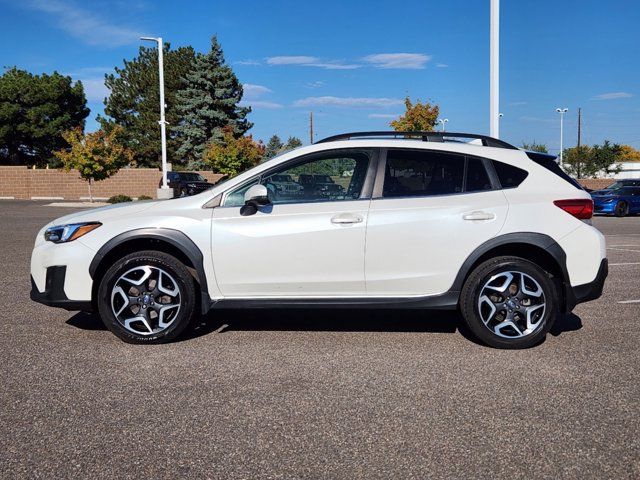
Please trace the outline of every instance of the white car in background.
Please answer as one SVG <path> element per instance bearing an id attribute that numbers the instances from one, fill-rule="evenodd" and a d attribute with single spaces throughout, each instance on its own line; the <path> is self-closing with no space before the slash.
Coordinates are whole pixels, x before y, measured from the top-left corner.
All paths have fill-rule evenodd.
<path id="1" fill-rule="evenodd" d="M 521 348 L 535 345 L 545 337 L 558 313 L 571 311 L 575 304 L 600 297 L 607 272 L 604 236 L 589 224 L 594 205 L 588 193 L 561 171 L 551 156 L 520 150 L 500 140 L 480 135 L 425 132 L 363 132 L 336 136 L 283 154 L 193 197 L 90 210 L 57 219 L 38 232 L 31 262 L 32 300 L 70 310 L 95 310 L 112 332 L 125 341 L 145 343 L 170 341 L 182 333 L 194 316 L 222 307 L 282 307 L 311 308 L 322 307 L 459 309 L 470 330 L 484 343 L 498 348 Z M 282 188 L 274 198 L 266 187 L 275 178 L 287 178 L 286 186 L 310 175 L 326 175 L 343 187 L 332 192 Z"/>

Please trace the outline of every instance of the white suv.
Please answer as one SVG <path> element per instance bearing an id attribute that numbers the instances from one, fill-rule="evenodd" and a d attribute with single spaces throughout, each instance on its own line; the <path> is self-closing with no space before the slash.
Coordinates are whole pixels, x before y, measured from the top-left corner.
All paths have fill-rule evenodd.
<path id="1" fill-rule="evenodd" d="M 522 348 L 541 342 L 558 313 L 571 311 L 577 303 L 600 297 L 608 269 L 603 235 L 589 224 L 593 209 L 592 198 L 547 155 L 522 151 L 498 139 L 479 135 L 425 132 L 363 132 L 335 136 L 281 155 L 193 197 L 95 209 L 59 218 L 39 231 L 31 260 L 32 300 L 70 310 L 97 310 L 108 329 L 125 341 L 151 343 L 175 339 L 195 316 L 222 307 L 316 308 L 321 307 L 459 309 L 471 332 L 488 345 L 503 348 Z M 329 177 L 336 187 L 319 189 L 312 183 L 299 180 L 312 176 Z M 300 188 L 277 189 L 277 181 L 286 176 Z"/>

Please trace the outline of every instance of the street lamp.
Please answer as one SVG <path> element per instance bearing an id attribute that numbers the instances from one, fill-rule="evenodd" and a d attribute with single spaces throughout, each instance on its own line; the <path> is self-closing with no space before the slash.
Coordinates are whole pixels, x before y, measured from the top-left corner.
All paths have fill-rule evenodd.
<path id="1" fill-rule="evenodd" d="M 556 112 L 560 114 L 560 151 L 559 162 L 562 167 L 563 164 L 563 119 L 564 115 L 568 110 L 568 108 L 556 108 Z"/>
<path id="2" fill-rule="evenodd" d="M 449 122 L 449 120 L 447 119 L 438 119 L 437 122 L 441 124 L 441 131 L 444 132 L 445 130 L 445 124 Z"/>
<path id="3" fill-rule="evenodd" d="M 158 53 L 159 82 L 160 112 L 160 120 L 159 122 L 161 130 L 161 144 L 162 166 L 162 187 L 157 190 L 157 197 L 160 199 L 172 198 L 174 192 L 168 187 L 167 180 L 167 164 L 166 141 L 166 130 L 165 109 L 164 83 L 163 64 L 163 41 L 162 37 L 140 37 L 141 40 L 148 41 L 152 41 L 157 43 Z"/>

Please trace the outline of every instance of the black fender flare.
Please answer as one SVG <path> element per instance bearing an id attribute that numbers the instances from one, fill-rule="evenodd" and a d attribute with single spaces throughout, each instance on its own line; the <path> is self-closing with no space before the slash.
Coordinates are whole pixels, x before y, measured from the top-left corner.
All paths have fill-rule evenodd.
<path id="1" fill-rule="evenodd" d="M 112 238 L 103 245 L 98 251 L 92 260 L 89 266 L 89 273 L 92 279 L 93 279 L 97 271 L 98 267 L 107 254 L 120 245 L 131 240 L 142 239 L 163 241 L 171 245 L 181 251 L 189 260 L 193 265 L 197 274 L 201 292 L 201 307 L 203 315 L 209 310 L 211 302 L 208 290 L 207 279 L 204 268 L 204 257 L 202 252 L 194 242 L 185 234 L 178 230 L 166 228 L 141 228 L 124 232 Z"/>
<path id="2" fill-rule="evenodd" d="M 534 232 L 516 232 L 497 236 L 483 243 L 472 252 L 463 263 L 455 279 L 450 291 L 460 292 L 466 279 L 475 263 L 485 254 L 494 248 L 511 244 L 528 244 L 545 250 L 554 260 L 557 264 L 561 273 L 561 280 L 564 296 L 564 300 L 560 299 L 563 311 L 570 311 L 575 305 L 575 300 L 569 279 L 566 263 L 566 254 L 560 245 L 551 237 L 545 234 Z"/>

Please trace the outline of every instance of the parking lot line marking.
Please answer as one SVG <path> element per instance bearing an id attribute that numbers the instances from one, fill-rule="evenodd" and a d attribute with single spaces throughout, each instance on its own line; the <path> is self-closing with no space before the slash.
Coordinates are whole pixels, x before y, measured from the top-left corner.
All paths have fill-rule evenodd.
<path id="1" fill-rule="evenodd" d="M 607 248 L 610 248 L 627 247 L 640 247 L 640 245 L 632 244 L 628 244 L 624 245 L 612 245 Z"/>
<path id="2" fill-rule="evenodd" d="M 640 250 L 635 250 L 619 248 L 607 247 L 607 249 L 619 251 L 633 252 L 640 253 Z"/>
<path id="3" fill-rule="evenodd" d="M 640 236 L 640 233 L 635 233 L 637 234 L 631 233 L 627 233 L 629 234 L 608 234 L 604 236 L 607 237 L 618 237 L 623 236 L 621 237 L 630 236 Z"/>
<path id="4" fill-rule="evenodd" d="M 628 265 L 640 265 L 640 262 L 624 262 L 622 263 L 609 263 L 609 266 L 613 266 Z"/>
<path id="5" fill-rule="evenodd" d="M 640 299 L 636 300 L 629 300 L 621 301 L 617 302 L 620 304 L 627 304 L 636 303 L 640 303 Z"/>

